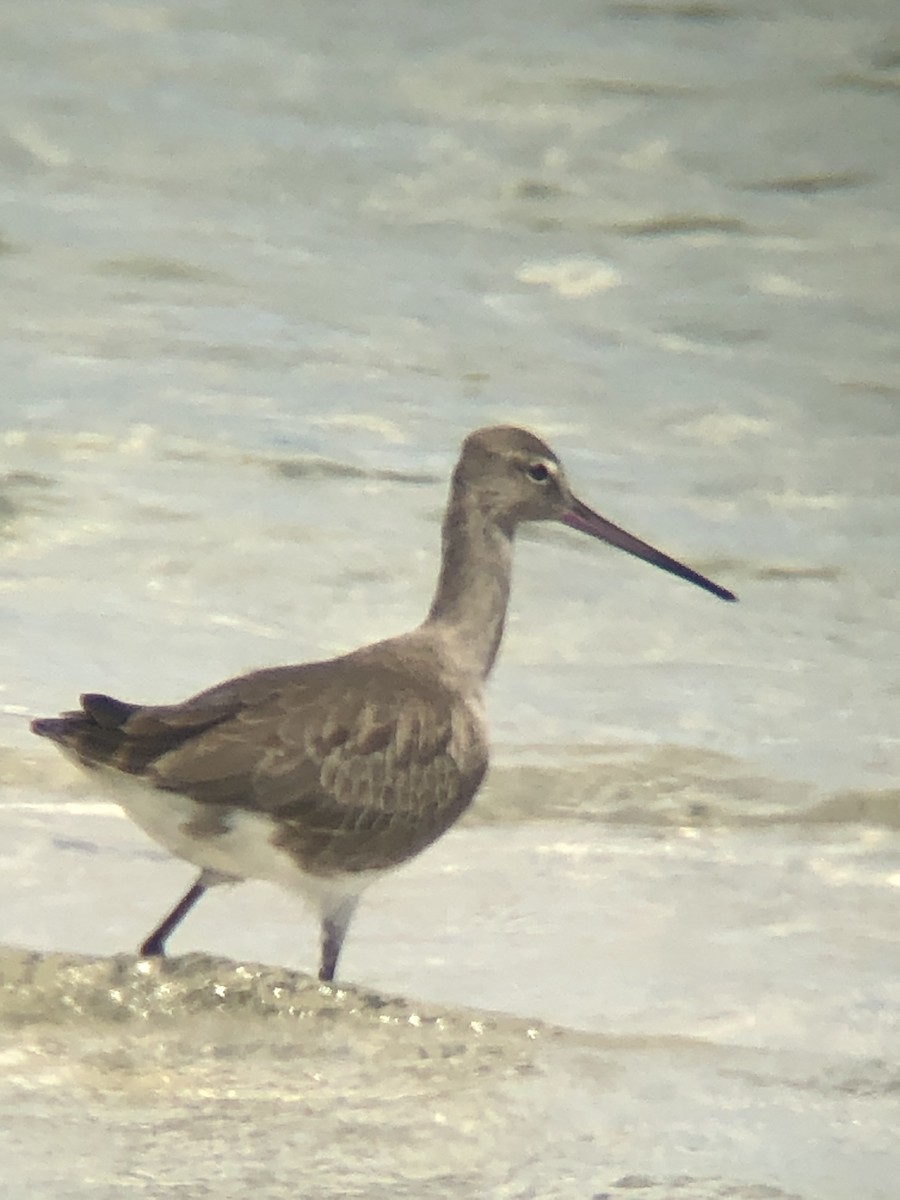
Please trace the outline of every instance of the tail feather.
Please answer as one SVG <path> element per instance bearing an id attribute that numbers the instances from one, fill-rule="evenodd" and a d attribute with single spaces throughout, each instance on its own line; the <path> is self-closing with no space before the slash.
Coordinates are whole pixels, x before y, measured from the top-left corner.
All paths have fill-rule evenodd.
<path id="1" fill-rule="evenodd" d="M 67 712 L 56 718 L 41 718 L 33 720 L 30 725 L 31 731 L 38 736 L 45 737 L 53 741 L 62 742 L 71 720 L 82 715 L 74 712 Z"/>
<path id="2" fill-rule="evenodd" d="M 139 705 L 124 702 L 103 694 L 85 693 L 80 698 L 83 713 L 90 717 L 101 728 L 113 730 L 120 729 L 130 717 L 140 709 Z"/>
<path id="3" fill-rule="evenodd" d="M 174 727 L 163 719 L 147 719 L 158 713 L 162 716 L 167 710 L 140 707 L 102 694 L 86 694 L 81 697 L 82 709 L 63 713 L 59 717 L 34 719 L 31 724 L 32 733 L 53 741 L 85 767 L 92 768 L 109 766 L 130 774 L 141 775 L 157 759 L 199 732 L 198 722 L 192 727 L 184 728 Z M 141 719 L 131 722 L 136 713 Z M 205 727 L 216 722 L 207 720 Z"/>

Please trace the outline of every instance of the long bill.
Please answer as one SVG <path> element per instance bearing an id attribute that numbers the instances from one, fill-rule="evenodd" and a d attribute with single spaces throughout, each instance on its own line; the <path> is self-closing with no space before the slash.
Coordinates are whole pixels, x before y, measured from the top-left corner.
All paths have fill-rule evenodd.
<path id="1" fill-rule="evenodd" d="M 570 508 L 560 518 L 563 523 L 573 529 L 588 534 L 694 584 L 726 601 L 736 601 L 736 595 L 683 564 L 632 535 L 596 513 L 576 498 Z"/>

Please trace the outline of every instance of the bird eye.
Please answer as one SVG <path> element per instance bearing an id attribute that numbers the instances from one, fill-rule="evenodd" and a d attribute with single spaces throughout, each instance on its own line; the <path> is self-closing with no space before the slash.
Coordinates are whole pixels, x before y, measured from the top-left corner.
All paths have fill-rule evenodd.
<path id="1" fill-rule="evenodd" d="M 526 466 L 526 472 L 531 480 L 538 483 L 546 482 L 550 477 L 550 471 L 546 463 L 539 461 Z"/>

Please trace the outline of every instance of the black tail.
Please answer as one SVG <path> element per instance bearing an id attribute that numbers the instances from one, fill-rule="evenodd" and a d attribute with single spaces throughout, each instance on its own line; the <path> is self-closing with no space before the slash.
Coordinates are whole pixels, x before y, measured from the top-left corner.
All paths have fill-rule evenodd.
<path id="1" fill-rule="evenodd" d="M 58 718 L 39 718 L 31 722 L 31 731 L 37 735 L 65 744 L 72 738 L 92 727 L 113 731 L 121 729 L 130 716 L 138 710 L 139 706 L 120 701 L 102 694 L 83 694 L 80 699 L 82 710 L 63 713 Z"/>
<path id="2" fill-rule="evenodd" d="M 31 723 L 31 729 L 36 735 L 50 739 L 72 754 L 85 767 L 109 766 L 131 774 L 142 775 L 153 761 L 226 717 L 230 710 L 224 707 L 200 714 L 194 713 L 192 722 L 182 715 L 180 721 L 167 720 L 169 713 L 182 711 L 178 705 L 171 710 L 164 707 L 145 707 L 124 702 L 102 694 L 86 694 L 81 697 L 81 709 L 64 713 L 55 718 L 38 718 Z"/>
<path id="3" fill-rule="evenodd" d="M 86 694 L 81 697 L 81 710 L 66 712 L 55 718 L 39 718 L 31 722 L 31 730 L 38 736 L 45 737 L 73 752 L 86 767 L 106 764 L 122 766 L 117 760 L 127 737 L 123 728 L 128 719 L 139 707 L 101 694 Z"/>
<path id="4" fill-rule="evenodd" d="M 78 714 L 66 714 L 59 718 L 43 718 L 32 720 L 30 727 L 31 731 L 38 736 L 45 737 L 57 742 L 64 742 L 66 731 L 69 727 L 71 718 L 76 717 Z"/>

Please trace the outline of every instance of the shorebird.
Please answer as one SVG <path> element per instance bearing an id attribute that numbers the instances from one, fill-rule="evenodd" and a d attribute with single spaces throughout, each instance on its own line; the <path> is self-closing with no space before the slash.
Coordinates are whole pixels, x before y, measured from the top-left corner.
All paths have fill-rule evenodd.
<path id="1" fill-rule="evenodd" d="M 501 642 L 509 596 L 515 531 L 522 522 L 552 520 L 604 541 L 731 602 L 735 595 L 595 513 L 573 495 L 558 457 L 534 433 L 503 425 L 477 430 L 465 439 L 452 479 L 442 534 L 442 561 L 434 598 L 425 620 L 414 630 L 326 661 L 262 669 L 222 683 L 178 704 L 143 706 L 94 693 L 81 696 L 81 709 L 31 723 L 33 732 L 56 743 L 68 756 L 113 787 L 116 800 L 149 836 L 201 870 L 193 885 L 140 946 L 141 956 L 163 956 L 168 938 L 210 886 L 253 878 L 273 881 L 307 898 L 320 920 L 320 981 L 333 980 L 344 938 L 362 892 L 374 880 L 421 852 L 461 817 L 479 789 L 488 765 L 488 740 L 482 694 Z"/>

